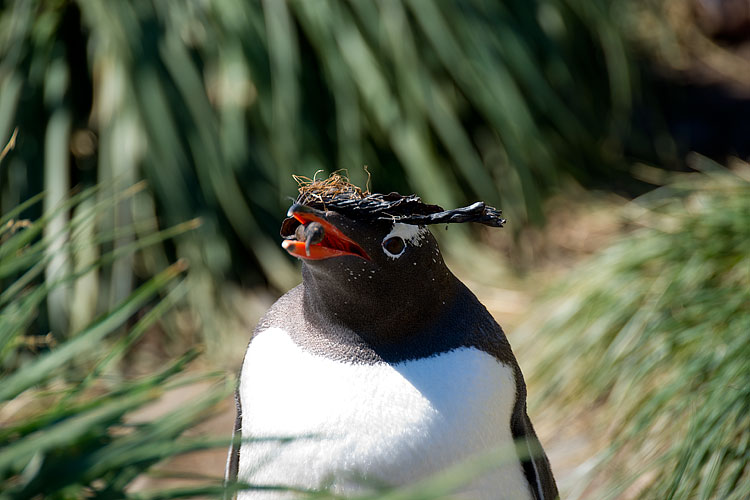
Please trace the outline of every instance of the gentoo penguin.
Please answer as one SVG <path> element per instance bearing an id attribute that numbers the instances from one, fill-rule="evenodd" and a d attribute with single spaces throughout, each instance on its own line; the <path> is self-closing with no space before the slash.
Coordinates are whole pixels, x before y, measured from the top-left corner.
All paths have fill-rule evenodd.
<path id="1" fill-rule="evenodd" d="M 283 485 L 297 491 L 327 488 L 338 494 L 356 494 L 374 486 L 407 485 L 482 453 L 505 446 L 513 456 L 460 490 L 458 498 L 551 500 L 558 497 L 553 474 L 526 412 L 526 387 L 520 369 L 502 329 L 470 290 L 449 271 L 427 225 L 474 221 L 495 227 L 504 224 L 499 211 L 480 202 L 468 207 L 446 211 L 415 196 L 368 194 L 342 180 L 332 183 L 317 182 L 302 187 L 282 226 L 283 249 L 302 260 L 302 283 L 281 297 L 262 318 L 247 348 L 238 384 L 235 432 L 242 435 L 241 444 L 233 446 L 228 457 L 227 478 L 262 487 L 238 493 L 240 499 L 295 498 L 294 492 L 275 489 Z"/>

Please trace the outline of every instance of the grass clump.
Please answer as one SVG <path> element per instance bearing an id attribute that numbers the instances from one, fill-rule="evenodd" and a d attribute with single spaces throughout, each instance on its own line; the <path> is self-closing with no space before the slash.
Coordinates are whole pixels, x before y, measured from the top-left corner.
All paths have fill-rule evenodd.
<path id="1" fill-rule="evenodd" d="M 540 318 L 521 326 L 539 332 L 534 343 L 545 347 L 533 371 L 554 400 L 587 411 L 596 406 L 595 418 L 607 425 L 608 448 L 595 457 L 594 466 L 570 497 L 596 492 L 595 498 L 750 498 L 750 251 L 750 168 L 744 163 L 731 172 L 695 156 L 693 165 L 703 172 L 683 175 L 629 206 L 631 222 L 638 227 L 574 273 L 552 293 Z"/>
<path id="2" fill-rule="evenodd" d="M 288 195 L 295 189 L 291 174 L 369 166 L 382 182 L 381 190 L 429 194 L 432 202 L 453 207 L 479 198 L 495 206 L 503 205 L 514 220 L 541 222 L 540 202 L 568 176 L 584 179 L 626 174 L 620 152 L 627 138 L 634 76 L 628 45 L 610 12 L 609 1 L 550 0 L 542 2 L 423 2 L 407 0 L 388 2 L 291 1 L 255 2 L 114 2 L 13 0 L 0 6 L 0 142 L 5 143 L 17 126 L 19 143 L 0 172 L 0 206 L 5 210 L 39 190 L 66 191 L 68 180 L 93 184 L 122 176 L 130 182 L 146 178 L 161 219 L 172 225 L 199 216 L 206 222 L 194 237 L 174 240 L 182 255 L 191 253 L 194 268 L 201 266 L 220 285 L 226 277 L 285 290 L 296 284 L 297 274 L 277 242 L 278 220 L 288 207 Z M 195 294 L 194 308 L 213 300 L 210 293 Z M 353 182 L 364 185 L 366 173 L 352 169 Z M 205 319 L 218 307 L 202 310 Z"/>
<path id="3" fill-rule="evenodd" d="M 182 373 L 199 352 L 193 348 L 145 376 L 131 377 L 123 375 L 126 356 L 145 333 L 161 327 L 162 316 L 182 301 L 188 291 L 184 277 L 187 262 L 180 260 L 145 280 L 126 297 L 86 322 L 79 330 L 63 331 L 47 325 L 41 312 L 55 300 L 68 301 L 70 290 L 92 273 L 195 226 L 194 222 L 163 230 L 143 233 L 128 245 L 112 248 L 113 237 L 102 231 L 93 240 L 78 237 L 85 228 L 97 224 L 102 214 L 139 190 L 135 189 L 96 201 L 101 188 L 91 188 L 70 196 L 61 206 L 31 221 L 21 217 L 44 197 L 39 195 L 0 217 L 0 375 L 0 499 L 43 498 L 170 498 L 222 493 L 221 478 L 185 490 L 136 494 L 130 490 L 133 480 L 167 457 L 184 452 L 218 445 L 205 439 L 182 440 L 179 435 L 202 419 L 209 410 L 232 390 L 227 383 L 223 390 L 213 390 L 156 419 L 137 418 L 137 414 L 171 388 L 186 383 Z M 84 265 L 65 268 L 52 274 L 49 270 L 61 255 L 77 256 L 93 247 L 102 249 L 98 257 Z M 55 232 L 50 232 L 50 222 L 69 212 L 76 214 Z M 210 380 L 222 387 L 221 376 L 203 375 L 192 379 Z"/>

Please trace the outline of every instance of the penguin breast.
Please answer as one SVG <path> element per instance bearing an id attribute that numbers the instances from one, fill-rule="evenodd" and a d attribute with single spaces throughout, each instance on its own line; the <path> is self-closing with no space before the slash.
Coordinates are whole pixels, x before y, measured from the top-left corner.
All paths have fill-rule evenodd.
<path id="1" fill-rule="evenodd" d="M 244 440 L 240 451 L 239 480 L 258 485 L 284 485 L 308 489 L 330 486 L 337 493 L 356 493 L 367 489 L 364 485 L 396 486 L 414 482 L 481 453 L 503 447 L 512 448 L 511 415 L 515 402 L 515 382 L 513 370 L 489 354 L 474 348 L 462 348 L 430 357 L 393 364 L 363 364 L 334 360 L 302 350 L 281 328 L 270 328 L 257 334 L 248 347 L 241 375 L 242 435 Z M 467 498 L 498 498 L 498 491 L 513 499 L 530 498 L 529 489 L 519 462 L 515 456 L 465 487 Z M 248 491 L 239 498 L 293 498 L 288 493 Z"/>

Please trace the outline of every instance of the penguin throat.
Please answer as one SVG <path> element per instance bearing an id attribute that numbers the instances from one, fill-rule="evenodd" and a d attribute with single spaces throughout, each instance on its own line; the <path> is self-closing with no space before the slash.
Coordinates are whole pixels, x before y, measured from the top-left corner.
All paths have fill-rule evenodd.
<path id="1" fill-rule="evenodd" d="M 304 310 L 306 319 L 319 326 L 321 331 L 335 331 L 337 335 L 351 335 L 374 347 L 394 346 L 409 341 L 410 337 L 441 317 L 447 305 L 451 304 L 459 288 L 457 280 L 447 271 L 429 286 L 411 288 L 395 286 L 364 288 L 355 277 L 367 279 L 366 274 L 350 273 L 345 269 L 341 272 L 320 271 L 309 266 L 303 266 Z M 351 334 L 342 334 L 345 330 Z"/>

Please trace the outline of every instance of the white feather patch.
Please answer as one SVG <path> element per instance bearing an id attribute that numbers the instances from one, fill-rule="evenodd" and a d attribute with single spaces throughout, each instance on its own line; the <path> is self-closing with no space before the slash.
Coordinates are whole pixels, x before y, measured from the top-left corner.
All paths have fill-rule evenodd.
<path id="1" fill-rule="evenodd" d="M 424 226 L 414 225 L 395 222 L 390 232 L 384 237 L 383 241 L 395 236 L 401 237 L 401 238 L 415 246 L 420 246 L 423 238 L 429 230 Z"/>
<path id="2" fill-rule="evenodd" d="M 383 238 L 382 242 L 384 251 L 387 256 L 392 259 L 395 259 L 399 257 L 403 254 L 403 250 L 398 254 L 391 254 L 385 247 L 385 242 L 389 239 L 395 237 L 399 237 L 412 246 L 420 247 L 425 236 L 430 231 L 424 226 L 420 226 L 395 222 L 390 232 Z"/>
<path id="3" fill-rule="evenodd" d="M 362 491 L 362 484 L 351 479 L 357 476 L 378 484 L 399 485 L 411 483 L 484 451 L 511 444 L 510 419 L 515 399 L 514 371 L 488 354 L 473 348 L 462 348 L 429 358 L 395 364 L 362 365 L 335 361 L 306 352 L 297 346 L 283 329 L 271 328 L 260 333 L 252 341 L 246 355 L 240 383 L 243 438 L 261 438 L 307 436 L 287 443 L 272 441 L 243 443 L 240 454 L 239 479 L 253 484 L 294 486 L 315 489 L 330 480 L 334 491 L 344 494 Z M 461 492 L 471 499 L 529 499 L 530 490 L 519 462 L 513 461 L 474 481 Z M 294 498 L 293 494 L 265 491 L 248 491 L 240 495 L 241 499 Z"/>

